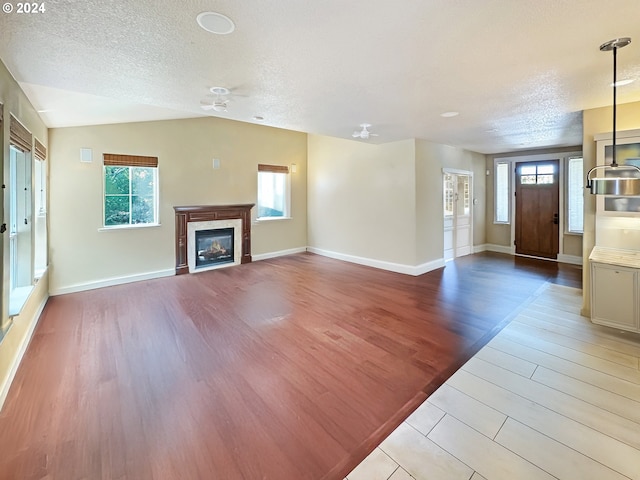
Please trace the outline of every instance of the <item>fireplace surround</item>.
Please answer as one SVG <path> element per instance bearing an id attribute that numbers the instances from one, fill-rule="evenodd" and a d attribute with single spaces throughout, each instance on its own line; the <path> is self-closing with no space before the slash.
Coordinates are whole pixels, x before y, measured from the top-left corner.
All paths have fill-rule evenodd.
<path id="1" fill-rule="evenodd" d="M 200 222 L 208 228 L 232 228 L 236 223 L 239 227 L 239 238 L 235 237 L 235 244 L 240 251 L 235 254 L 242 264 L 251 262 L 251 223 L 250 212 L 254 204 L 234 204 L 236 205 L 204 206 L 174 206 L 175 218 L 176 274 L 184 274 L 190 272 L 188 253 L 189 231 L 194 228 L 189 229 L 188 224 Z"/>

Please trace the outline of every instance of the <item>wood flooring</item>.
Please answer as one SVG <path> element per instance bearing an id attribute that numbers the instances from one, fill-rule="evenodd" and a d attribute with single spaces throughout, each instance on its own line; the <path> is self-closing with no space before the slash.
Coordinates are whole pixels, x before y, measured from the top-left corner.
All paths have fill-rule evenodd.
<path id="1" fill-rule="evenodd" d="M 347 476 L 347 480 L 510 480 L 514 479 L 619 480 L 640 479 L 640 335 L 595 325 L 578 313 L 582 302 L 581 290 L 550 284 L 495 337 L 419 407 L 352 472 Z"/>
<path id="2" fill-rule="evenodd" d="M 165 278 L 53 297 L 47 304 L 0 415 L 0 479 L 224 479 L 342 479 L 419 405 L 517 314 L 520 308 L 549 281 L 580 287 L 581 269 L 547 262 L 486 253 L 460 258 L 441 269 L 415 278 L 308 254 L 297 254 L 209 272 Z"/>

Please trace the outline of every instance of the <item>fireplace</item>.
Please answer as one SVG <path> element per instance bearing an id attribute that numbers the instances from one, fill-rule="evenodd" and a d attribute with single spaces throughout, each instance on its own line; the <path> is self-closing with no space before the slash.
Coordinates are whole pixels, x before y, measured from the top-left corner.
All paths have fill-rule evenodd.
<path id="1" fill-rule="evenodd" d="M 174 206 L 176 227 L 176 274 L 181 274 L 198 272 L 251 262 L 251 218 L 250 211 L 254 204 L 239 204 L 235 205 L 205 206 Z M 226 253 L 221 253 L 221 248 L 228 251 L 230 247 L 233 252 L 228 258 Z M 197 244 L 199 238 L 203 238 L 201 246 Z M 220 230 L 228 232 L 220 234 Z M 228 239 L 230 230 L 232 237 Z M 212 245 L 215 241 L 220 245 Z"/>
<path id="2" fill-rule="evenodd" d="M 195 268 L 197 269 L 209 266 L 234 262 L 234 228 L 217 228 L 219 229 L 197 230 L 195 233 Z"/>

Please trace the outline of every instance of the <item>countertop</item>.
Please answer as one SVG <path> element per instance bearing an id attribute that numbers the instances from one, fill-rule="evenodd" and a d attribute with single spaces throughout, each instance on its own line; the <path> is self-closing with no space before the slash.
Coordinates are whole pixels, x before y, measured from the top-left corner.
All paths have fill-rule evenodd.
<path id="1" fill-rule="evenodd" d="M 620 266 L 634 268 L 640 268 L 640 251 L 619 249 L 613 248 L 596 246 L 593 249 L 589 257 L 590 262 L 594 262 Z"/>

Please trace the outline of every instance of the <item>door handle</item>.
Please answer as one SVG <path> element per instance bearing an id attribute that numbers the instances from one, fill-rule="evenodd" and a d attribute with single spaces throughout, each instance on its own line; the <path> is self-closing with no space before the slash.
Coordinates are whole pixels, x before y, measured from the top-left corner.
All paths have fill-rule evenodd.
<path id="1" fill-rule="evenodd" d="M 558 225 L 559 223 L 559 214 L 557 213 L 555 213 L 553 217 L 553 224 Z"/>

